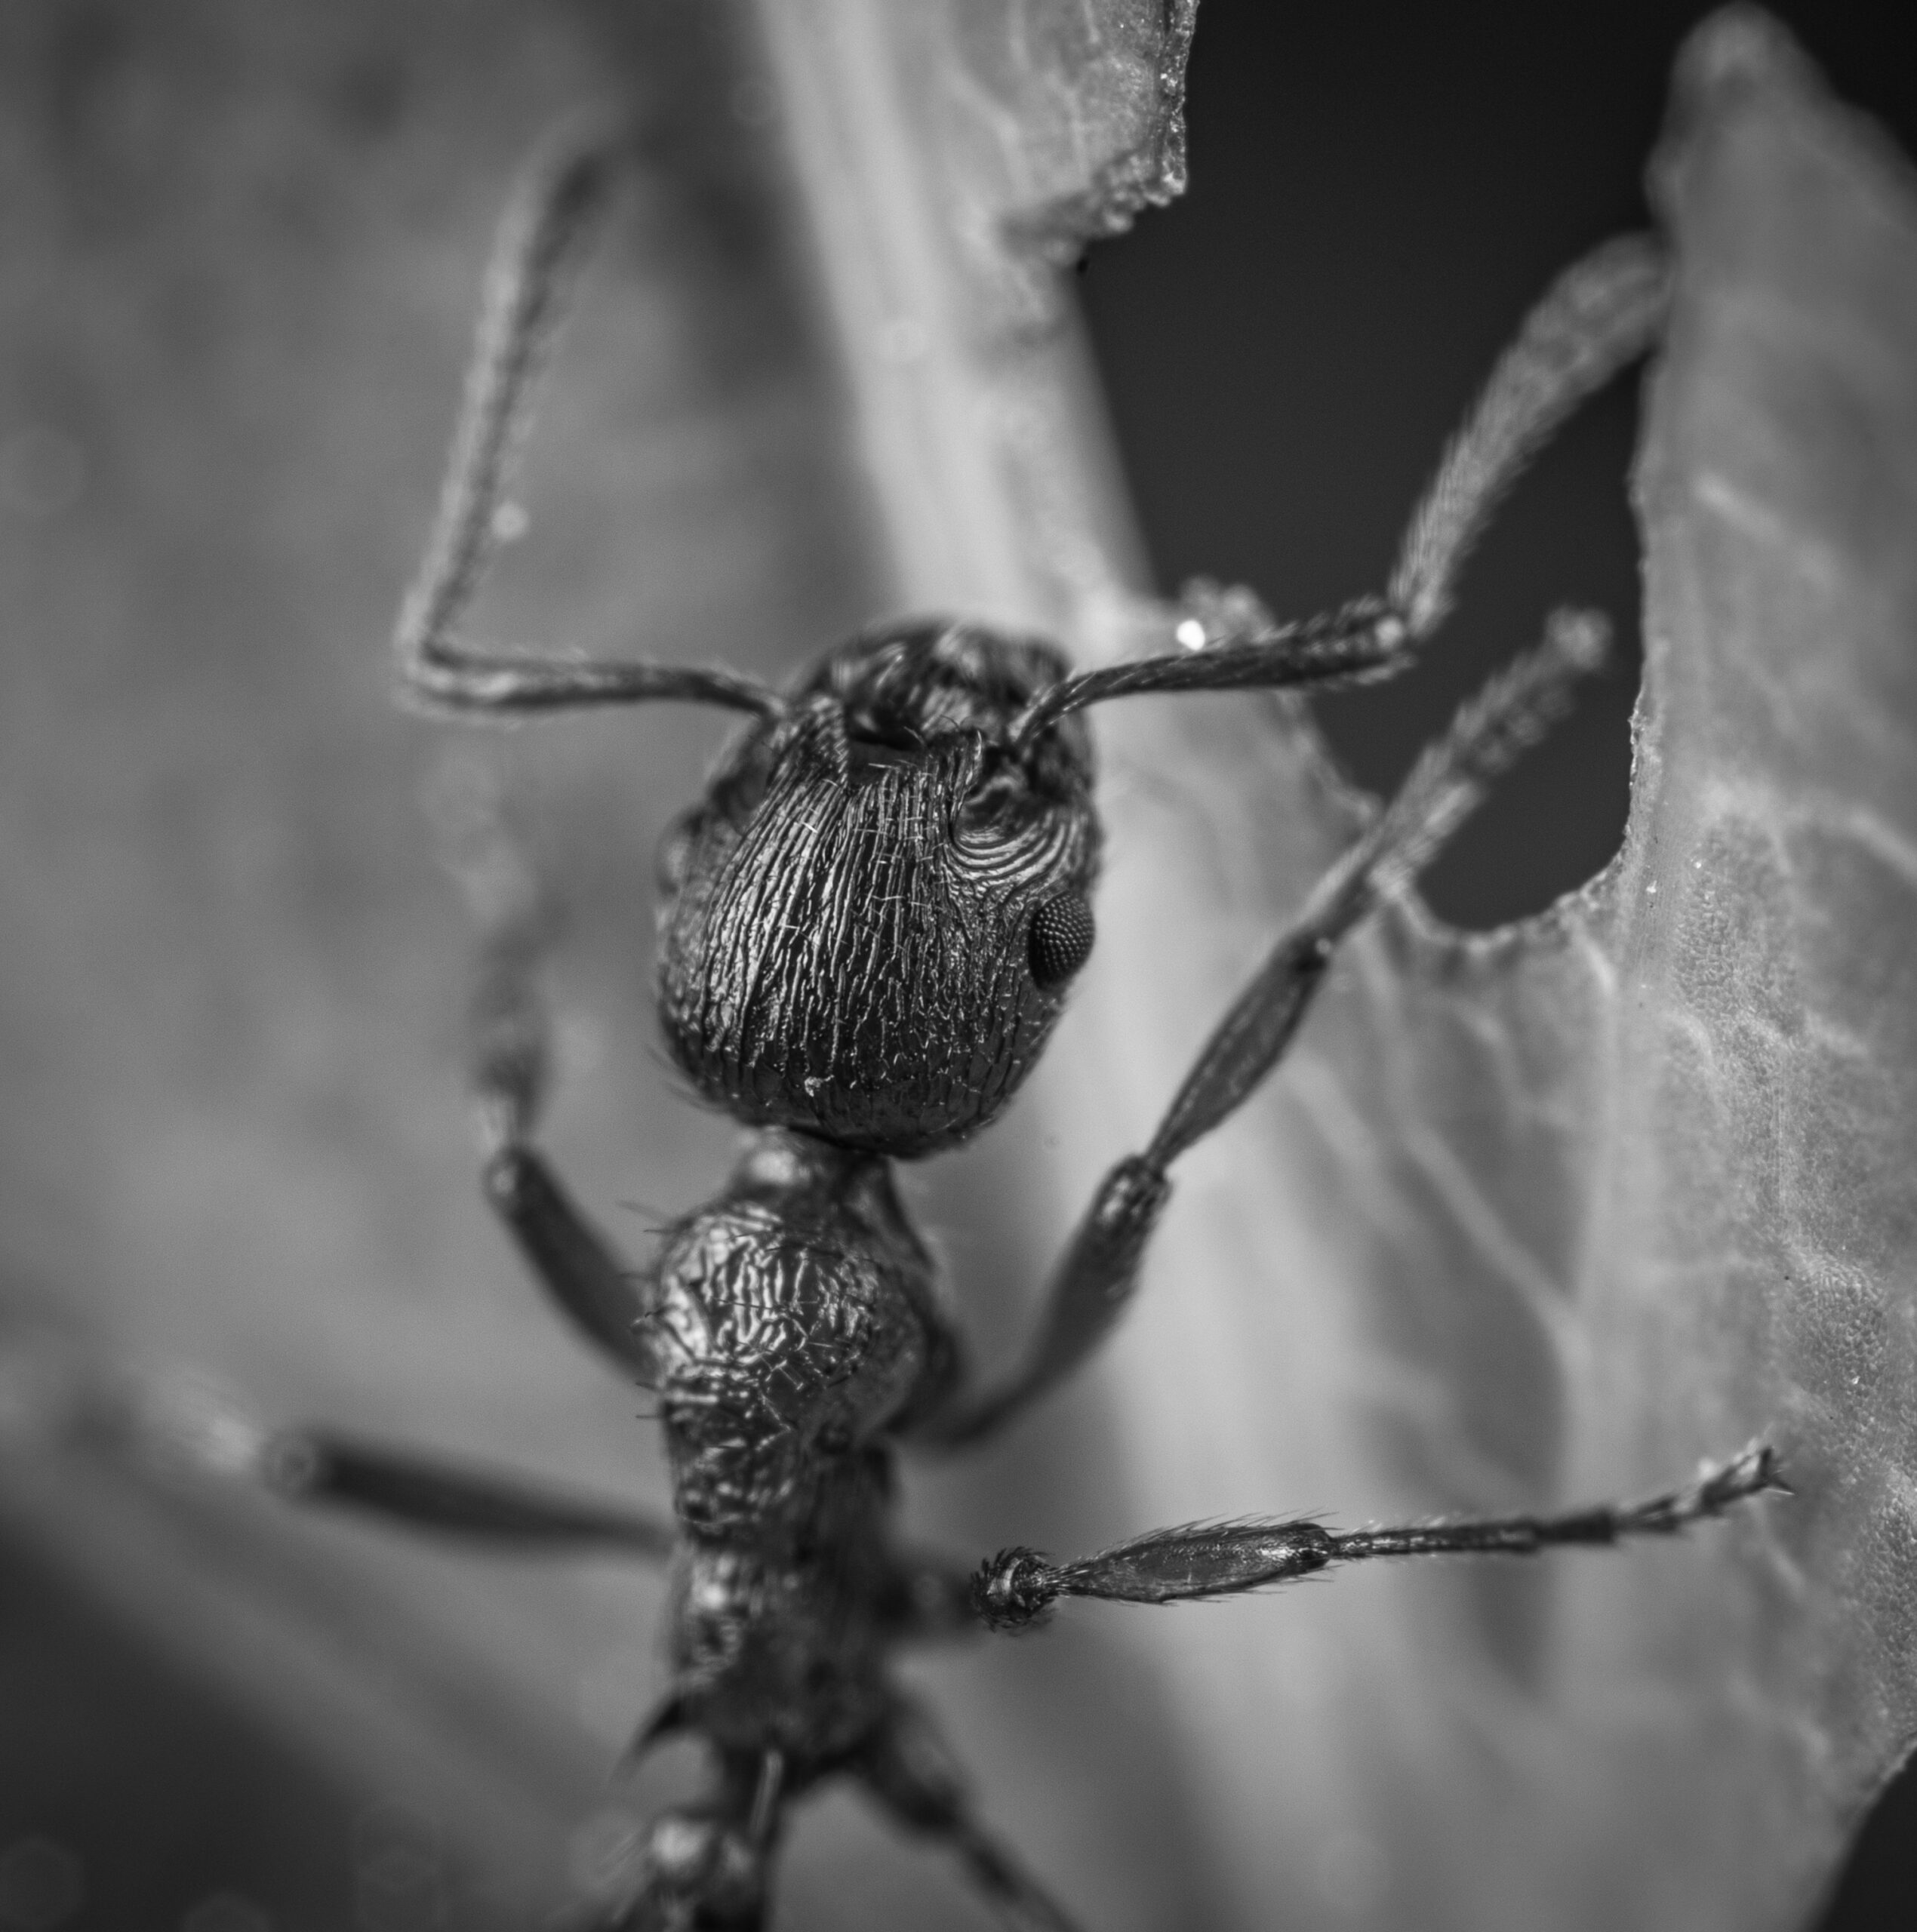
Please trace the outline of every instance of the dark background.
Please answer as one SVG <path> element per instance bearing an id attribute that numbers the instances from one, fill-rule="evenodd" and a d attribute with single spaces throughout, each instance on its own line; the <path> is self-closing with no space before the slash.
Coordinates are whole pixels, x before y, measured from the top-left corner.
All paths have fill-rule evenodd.
<path id="1" fill-rule="evenodd" d="M 1657 143 L 1672 59 L 1705 5 L 1278 7 L 1265 0 L 1203 0 L 1189 77 L 1190 192 L 1087 259 L 1080 287 L 1146 541 L 1161 589 L 1200 574 L 1253 584 L 1280 616 L 1300 615 L 1383 586 L 1405 518 L 1448 435 L 1525 308 L 1560 269 L 1606 238 L 1646 223 L 1645 162 Z M 1390 685 L 1319 701 L 1318 715 L 1349 771 L 1371 789 L 1387 788 L 1487 671 L 1537 635 L 1545 612 L 1565 601 L 1601 608 L 1615 624 L 1615 664 L 1571 721 L 1518 770 L 1433 869 L 1426 894 L 1439 912 L 1464 926 L 1485 928 L 1541 909 L 1602 868 L 1620 845 L 1629 795 L 1629 724 L 1640 667 L 1639 545 L 1625 488 L 1636 428 L 1636 378 L 1618 383 L 1574 421 L 1520 488 L 1472 562 L 1453 623 L 1417 671 Z M 1838 94 L 1887 125 L 1907 154 L 1917 146 L 1917 69 L 1899 47 L 1894 9 L 1776 5 Z M 1906 1926 L 1917 1886 L 1917 1777 L 1907 1768 L 1882 1799 L 1840 1884 L 1823 1932 Z"/>
<path id="2" fill-rule="evenodd" d="M 1442 445 L 1525 310 L 1561 269 L 1603 239 L 1646 225 L 1645 163 L 1657 140 L 1672 60 L 1704 5 L 1279 8 L 1258 0 L 1202 0 L 1189 87 L 1192 186 L 1184 199 L 1089 256 L 1081 283 L 1139 515 L 1162 586 L 1201 574 L 1254 584 L 1279 615 L 1300 614 L 1383 586 L 1405 518 Z M 1536 909 L 1589 878 L 1618 848 L 1627 797 L 1629 717 L 1638 680 L 1638 546 L 1623 487 L 1635 435 L 1637 379 L 1622 380 L 1576 419 L 1518 491 L 1469 568 L 1460 608 L 1417 672 L 1388 686 L 1322 700 L 1319 713 L 1351 772 L 1372 789 L 1386 787 L 1488 669 L 1536 637 L 1554 604 L 1593 605 L 1616 625 L 1616 666 L 1543 755 L 1528 760 L 1434 869 L 1429 894 L 1439 910 L 1466 927 L 1487 927 Z M 1891 9 L 1778 7 L 1839 95 L 1886 122 L 1909 152 L 1917 128 L 1917 71 L 1896 46 Z"/>

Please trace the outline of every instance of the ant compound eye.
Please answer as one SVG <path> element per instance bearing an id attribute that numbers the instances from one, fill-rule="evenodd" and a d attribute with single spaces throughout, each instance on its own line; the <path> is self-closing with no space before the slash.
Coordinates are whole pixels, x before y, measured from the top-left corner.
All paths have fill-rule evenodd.
<path id="1" fill-rule="evenodd" d="M 1047 901 L 1034 913 L 1029 927 L 1028 955 L 1032 978 L 1040 989 L 1050 989 L 1069 979 L 1082 968 L 1093 949 L 1097 931 L 1090 903 L 1081 894 L 1069 891 Z"/>

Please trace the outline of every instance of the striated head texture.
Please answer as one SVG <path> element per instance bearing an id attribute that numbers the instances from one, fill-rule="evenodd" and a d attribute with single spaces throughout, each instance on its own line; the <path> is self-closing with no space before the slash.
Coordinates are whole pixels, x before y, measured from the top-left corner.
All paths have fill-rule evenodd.
<path id="1" fill-rule="evenodd" d="M 831 652 L 800 681 L 783 715 L 756 726 L 737 744 L 697 807 L 667 838 L 658 1000 L 672 1055 L 703 1094 L 749 1123 L 793 1127 L 846 1146 L 907 1157 L 953 1144 L 989 1122 L 1034 1064 L 1092 941 L 1089 901 L 1100 848 L 1088 740 L 1075 719 L 1014 746 L 1012 726 L 1031 698 L 1063 675 L 1064 662 L 1049 645 L 940 620 L 872 631 Z"/>

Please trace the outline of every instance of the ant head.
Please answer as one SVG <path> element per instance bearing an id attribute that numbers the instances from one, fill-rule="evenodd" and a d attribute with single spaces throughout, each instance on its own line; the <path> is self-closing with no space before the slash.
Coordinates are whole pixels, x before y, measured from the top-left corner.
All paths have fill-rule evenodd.
<path id="1" fill-rule="evenodd" d="M 665 906 L 660 980 L 661 1018 L 674 1057 L 703 1094 L 747 1121 L 800 1128 L 841 1145 L 903 1157 L 958 1142 L 992 1119 L 1035 1060 L 1094 937 L 1088 901 L 1099 851 L 1089 742 L 1076 716 L 1021 737 L 1014 728 L 1030 700 L 1065 675 L 1065 663 L 1050 646 L 965 625 L 931 621 L 871 632 L 831 652 L 800 681 L 780 715 L 756 725 L 732 749 L 698 806 L 669 833 L 660 856 Z"/>

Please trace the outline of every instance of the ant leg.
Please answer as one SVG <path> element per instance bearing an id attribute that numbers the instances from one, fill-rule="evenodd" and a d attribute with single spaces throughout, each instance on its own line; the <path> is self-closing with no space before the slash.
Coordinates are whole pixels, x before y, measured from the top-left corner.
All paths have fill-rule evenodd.
<path id="1" fill-rule="evenodd" d="M 1372 827 L 1333 868 L 1208 1040 L 1145 1152 L 1122 1159 L 1107 1173 L 1052 1279 L 1041 1330 L 1023 1364 L 1001 1386 L 934 1415 L 915 1435 L 929 1443 L 951 1446 L 989 1435 L 1076 1367 L 1117 1324 L 1136 1286 L 1145 1248 L 1170 1194 L 1169 1168 L 1177 1157 L 1227 1118 L 1271 1072 L 1290 1043 L 1325 977 L 1337 945 L 1377 904 L 1405 889 L 1484 796 L 1489 784 L 1568 706 L 1573 680 L 1599 667 L 1606 648 L 1604 624 L 1592 615 L 1559 612 L 1549 622 L 1544 641 L 1495 678 L 1459 712 L 1445 736 L 1428 749 Z"/>
<path id="2" fill-rule="evenodd" d="M 1403 668 L 1449 612 L 1463 565 L 1498 503 L 1531 457 L 1578 405 L 1654 343 L 1668 307 L 1668 274 L 1663 252 L 1651 237 L 1633 235 L 1609 242 L 1565 272 L 1530 315 L 1448 448 L 1409 522 L 1386 592 L 1302 621 L 1276 623 L 1251 592 L 1198 586 L 1188 591 L 1176 633 L 1185 651 L 1103 666 L 1068 677 L 1037 697 L 1014 725 L 1014 743 L 1026 743 L 1065 714 L 1117 697 L 1150 692 L 1317 685 L 1386 675 Z"/>
<path id="3" fill-rule="evenodd" d="M 935 1730 L 916 1706 L 895 1699 L 893 1712 L 877 1737 L 852 1767 L 888 1812 L 907 1829 L 945 1841 L 957 1853 L 973 1881 L 1014 1932 L 1077 1932 L 1076 1923 L 1053 1902 L 1007 1850 L 983 1829 L 971 1813 L 961 1775 Z"/>
<path id="4" fill-rule="evenodd" d="M 644 1386 L 653 1386 L 654 1364 L 640 1327 L 645 1305 L 632 1273 L 574 1202 L 530 1142 L 549 1085 L 551 1054 L 549 1021 L 537 988 L 537 973 L 553 937 L 557 917 L 531 865 L 505 824 L 490 778 L 469 768 L 437 801 L 447 859 L 482 930 L 479 969 L 469 1016 L 472 1078 L 487 1155 L 483 1177 L 485 1193 L 555 1306 L 579 1333 Z"/>
<path id="5" fill-rule="evenodd" d="M 497 1147 L 487 1161 L 482 1179 L 485 1194 L 552 1303 L 579 1333 L 647 1387 L 654 1386 L 655 1364 L 640 1327 L 645 1307 L 633 1278 L 562 1186 L 539 1153 L 525 1144 L 510 1141 Z"/>
<path id="6" fill-rule="evenodd" d="M 263 1444 L 259 1475 L 269 1487 L 294 1500 L 339 1505 L 372 1513 L 387 1521 L 494 1545 L 552 1554 L 600 1549 L 657 1561 L 669 1557 L 676 1537 L 672 1522 L 507 1473 L 478 1469 L 435 1455 L 365 1441 L 326 1429 L 277 1432 Z"/>
<path id="7" fill-rule="evenodd" d="M 419 574 L 403 605 L 394 643 L 408 692 L 431 709 L 503 714 L 662 700 L 695 701 L 768 714 L 780 709 L 780 700 L 754 681 L 719 669 L 558 658 L 472 647 L 457 638 L 457 623 L 484 580 L 499 540 L 512 471 L 531 423 L 533 390 L 565 309 L 568 295 L 621 171 L 632 158 L 631 137 L 602 128 L 555 143 L 534 159 L 503 222 L 488 277 L 462 408 L 435 525 Z"/>
<path id="8" fill-rule="evenodd" d="M 1006 1550 L 980 1567 L 974 1582 L 974 1599 L 981 1620 L 995 1630 L 1022 1628 L 1043 1614 L 1059 1596 L 1080 1596 L 1133 1602 L 1164 1603 L 1238 1594 L 1310 1575 L 1335 1563 L 1383 1556 L 1451 1554 L 1531 1554 L 1556 1545 L 1608 1546 L 1630 1536 L 1673 1534 L 1767 1491 L 1789 1491 L 1778 1475 L 1773 1451 L 1760 1444 L 1723 1463 L 1705 1465 L 1693 1484 L 1630 1505 L 1600 1505 L 1561 1515 L 1442 1521 L 1405 1527 L 1333 1533 L 1313 1521 L 1258 1521 L 1163 1529 L 1079 1561 L 1054 1566 L 1029 1549 Z"/>
<path id="9" fill-rule="evenodd" d="M 621 1552 L 654 1562 L 669 1557 L 676 1537 L 672 1523 L 516 1473 L 486 1469 L 430 1452 L 373 1442 L 329 1429 L 267 1430 L 231 1403 L 195 1387 L 155 1389 L 113 1417 L 113 1434 L 136 1454 L 163 1464 L 183 1464 L 205 1473 L 257 1484 L 291 1500 L 355 1509 L 391 1523 L 535 1553 L 565 1554 L 595 1549 Z"/>

